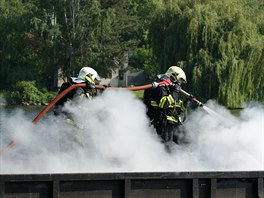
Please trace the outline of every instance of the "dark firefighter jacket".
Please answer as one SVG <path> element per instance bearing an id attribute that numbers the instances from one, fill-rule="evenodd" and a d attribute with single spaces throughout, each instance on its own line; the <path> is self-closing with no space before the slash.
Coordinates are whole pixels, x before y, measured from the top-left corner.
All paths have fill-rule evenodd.
<path id="1" fill-rule="evenodd" d="M 150 119 L 154 125 L 161 125 L 165 121 L 170 124 L 174 124 L 176 125 L 181 124 L 182 121 L 180 115 L 184 110 L 185 112 L 185 108 L 182 101 L 181 101 L 179 97 L 179 93 L 177 91 L 174 86 L 158 86 L 158 87 L 145 90 L 143 100 L 147 107 L 147 114 Z"/>
<path id="2" fill-rule="evenodd" d="M 69 117 L 68 113 L 64 111 L 63 112 L 63 107 L 66 101 L 67 102 L 72 102 L 72 103 L 76 102 L 76 103 L 81 101 L 83 98 L 87 98 L 91 100 L 91 99 L 97 95 L 97 91 L 93 87 L 88 85 L 88 86 L 84 88 L 80 87 L 77 88 L 68 93 L 64 96 L 56 103 L 53 111 L 55 115 L 59 115 L 61 113 L 65 114 Z M 67 82 L 63 83 L 59 91 L 59 94 L 66 89 L 72 85 L 75 84 L 73 80 L 72 80 L 74 78 L 71 78 L 71 80 L 69 82 Z"/>

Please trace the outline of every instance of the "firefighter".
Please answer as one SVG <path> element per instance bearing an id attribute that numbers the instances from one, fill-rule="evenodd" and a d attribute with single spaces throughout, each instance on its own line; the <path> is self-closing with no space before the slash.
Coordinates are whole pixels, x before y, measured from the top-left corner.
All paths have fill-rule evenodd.
<path id="1" fill-rule="evenodd" d="M 78 77 L 71 77 L 69 82 L 67 82 L 63 83 L 59 91 L 59 93 L 60 93 L 69 87 L 74 84 L 82 83 L 86 83 L 86 87 L 79 87 L 73 90 L 64 96 L 56 103 L 53 111 L 55 115 L 57 115 L 61 114 L 65 115 L 68 122 L 73 122 L 72 116 L 69 112 L 65 111 L 63 107 L 66 101 L 67 102 L 76 103 L 80 102 L 83 98 L 86 98 L 90 100 L 97 95 L 97 91 L 94 86 L 99 84 L 101 80 L 97 72 L 93 68 L 89 67 L 83 67 L 79 72 L 79 73 Z"/>
<path id="2" fill-rule="evenodd" d="M 182 120 L 181 115 L 186 109 L 184 105 L 183 101 L 180 100 L 180 96 L 179 92 L 182 83 L 187 83 L 185 72 L 179 67 L 175 66 L 170 66 L 165 74 L 161 74 L 157 75 L 158 81 L 163 81 L 168 83 L 160 85 L 154 86 L 150 89 L 146 89 L 144 92 L 143 101 L 147 108 L 147 114 L 156 130 L 157 134 L 161 137 L 163 142 L 174 142 L 180 144 L 184 139 L 184 131 L 182 125 Z"/>

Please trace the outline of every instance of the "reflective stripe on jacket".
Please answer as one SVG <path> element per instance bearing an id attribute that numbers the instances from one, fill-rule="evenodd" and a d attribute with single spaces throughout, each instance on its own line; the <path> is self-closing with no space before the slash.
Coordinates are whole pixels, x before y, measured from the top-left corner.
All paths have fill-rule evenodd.
<path id="1" fill-rule="evenodd" d="M 165 112 L 166 118 L 167 121 L 171 123 L 181 123 L 182 121 L 179 115 L 182 112 L 186 110 L 182 101 L 178 99 L 178 95 L 177 95 L 174 93 L 169 93 L 169 90 L 162 87 L 159 94 L 164 95 L 160 98 L 159 102 L 157 97 L 156 100 L 151 100 L 151 106 L 157 111 L 161 111 Z"/>

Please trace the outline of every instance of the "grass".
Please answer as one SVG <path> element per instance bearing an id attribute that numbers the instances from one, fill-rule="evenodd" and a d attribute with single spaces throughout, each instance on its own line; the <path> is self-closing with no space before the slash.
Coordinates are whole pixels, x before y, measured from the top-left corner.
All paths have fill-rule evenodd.
<path id="1" fill-rule="evenodd" d="M 142 90 L 138 91 L 136 91 L 134 92 L 139 99 L 143 99 L 143 97 L 144 91 Z"/>

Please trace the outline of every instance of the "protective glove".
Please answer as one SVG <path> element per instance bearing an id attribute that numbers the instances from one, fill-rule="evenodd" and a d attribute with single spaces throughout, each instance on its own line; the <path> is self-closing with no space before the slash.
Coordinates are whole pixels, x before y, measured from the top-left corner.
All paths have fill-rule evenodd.
<path id="1" fill-rule="evenodd" d="M 164 79 L 160 82 L 154 82 L 152 83 L 152 87 L 155 88 L 159 86 L 171 86 L 172 85 L 171 81 L 167 79 Z"/>
<path id="2" fill-rule="evenodd" d="M 195 98 L 191 93 L 188 98 L 189 100 L 190 101 L 196 105 L 193 105 L 198 107 L 199 106 L 203 106 L 203 103 L 202 103 Z"/>
<path id="3" fill-rule="evenodd" d="M 198 108 L 199 105 L 197 103 L 190 100 L 186 100 L 184 103 L 184 105 L 187 109 L 192 110 L 196 110 L 194 109 Z"/>
<path id="4" fill-rule="evenodd" d="M 170 80 L 168 79 L 163 79 L 162 84 L 160 85 L 167 86 L 171 86 L 172 84 Z"/>

